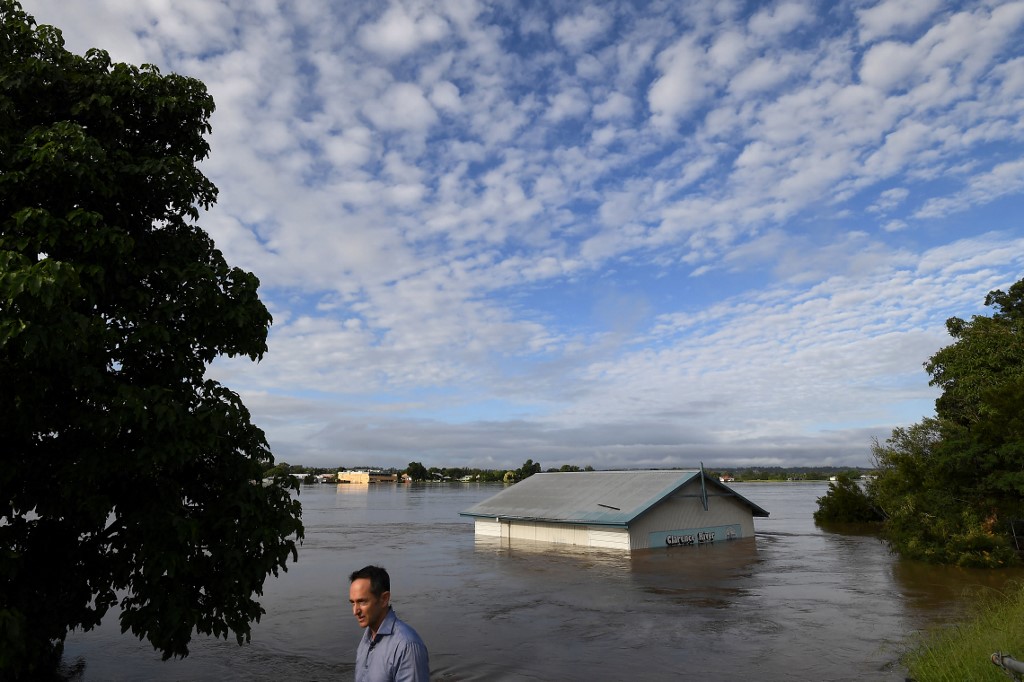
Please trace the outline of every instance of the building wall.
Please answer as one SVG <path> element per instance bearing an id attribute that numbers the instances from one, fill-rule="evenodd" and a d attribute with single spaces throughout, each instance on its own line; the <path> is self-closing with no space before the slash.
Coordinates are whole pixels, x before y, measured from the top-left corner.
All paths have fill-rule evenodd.
<path id="1" fill-rule="evenodd" d="M 707 486 L 709 509 L 705 511 L 700 497 L 701 489 L 699 480 L 693 480 L 674 495 L 634 521 L 630 528 L 630 549 L 638 549 L 666 546 L 672 544 L 698 544 L 710 540 L 709 534 L 713 534 L 715 542 L 743 537 L 754 537 L 753 515 L 750 509 L 734 497 L 723 495 L 723 491 L 710 482 Z M 670 535 L 671 541 L 665 541 Z"/>
<path id="2" fill-rule="evenodd" d="M 477 518 L 475 522 L 475 533 L 480 536 L 499 538 L 505 540 L 523 540 L 589 547 L 629 550 L 629 535 L 627 530 L 623 528 L 592 526 L 577 524 L 562 524 L 506 519 L 497 520 Z"/>
<path id="3" fill-rule="evenodd" d="M 628 551 L 630 548 L 629 533 L 627 529 L 619 529 L 596 527 L 589 528 L 589 546 L 608 549 L 619 549 Z"/>
<path id="4" fill-rule="evenodd" d="M 345 483 L 363 484 L 374 483 L 397 482 L 397 475 L 393 474 L 385 474 L 362 471 L 339 471 L 337 477 L 338 484 Z"/>

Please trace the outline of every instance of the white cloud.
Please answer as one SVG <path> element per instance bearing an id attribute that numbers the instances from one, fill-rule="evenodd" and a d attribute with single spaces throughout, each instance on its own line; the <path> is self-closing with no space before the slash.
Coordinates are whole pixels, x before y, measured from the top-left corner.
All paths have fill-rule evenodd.
<path id="1" fill-rule="evenodd" d="M 690 38 L 683 38 L 657 56 L 657 61 L 660 74 L 652 83 L 648 92 L 648 104 L 652 114 L 652 121 L 657 128 L 668 128 L 674 126 L 679 120 L 686 117 L 701 105 L 708 94 L 707 83 L 705 79 L 704 53 Z"/>
<path id="2" fill-rule="evenodd" d="M 718 68 L 731 71 L 739 67 L 751 48 L 742 34 L 736 31 L 726 31 L 715 38 L 714 42 L 708 51 L 709 61 Z"/>
<path id="3" fill-rule="evenodd" d="M 373 153 L 372 133 L 367 127 L 359 126 L 347 129 L 343 133 L 328 136 L 323 143 L 324 150 L 331 163 L 340 167 L 360 166 L 369 161 Z"/>
<path id="4" fill-rule="evenodd" d="M 919 121 L 905 121 L 898 129 L 887 134 L 883 145 L 869 156 L 865 162 L 865 168 L 874 177 L 887 177 L 908 166 L 908 159 L 912 158 L 920 150 L 930 146 L 934 131 Z"/>
<path id="5" fill-rule="evenodd" d="M 965 211 L 973 206 L 987 204 L 1005 196 L 1019 194 L 1024 191 L 1024 159 L 999 164 L 987 172 L 976 175 L 970 179 L 965 189 L 949 197 L 937 197 L 928 200 L 920 210 L 915 213 L 915 218 L 939 218 L 953 213 Z"/>
<path id="6" fill-rule="evenodd" d="M 458 88 L 452 82 L 444 81 L 434 85 L 431 91 L 430 100 L 437 108 L 448 111 L 457 112 L 463 109 Z"/>
<path id="7" fill-rule="evenodd" d="M 632 117 L 633 113 L 633 102 L 629 97 L 622 93 L 618 92 L 611 92 L 605 100 L 594 107 L 593 114 L 595 119 L 600 120 L 628 119 Z"/>
<path id="8" fill-rule="evenodd" d="M 910 75 L 915 72 L 919 64 L 919 56 L 911 45 L 894 41 L 886 41 L 870 48 L 863 58 L 860 73 L 861 80 L 865 83 L 884 91 L 889 91 L 901 85 L 905 86 Z"/>
<path id="9" fill-rule="evenodd" d="M 607 146 L 612 143 L 617 139 L 617 132 L 615 128 L 611 126 L 605 126 L 594 131 L 592 135 L 592 139 L 594 143 L 600 146 Z"/>
<path id="10" fill-rule="evenodd" d="M 878 198 L 867 210 L 877 213 L 882 212 L 887 212 L 893 210 L 902 204 L 910 194 L 910 190 L 905 187 L 896 187 L 881 192 Z"/>
<path id="11" fill-rule="evenodd" d="M 787 79 L 791 72 L 791 68 L 787 63 L 774 59 L 758 59 L 737 74 L 729 84 L 730 91 L 737 96 L 742 97 L 762 91 L 773 89 Z"/>
<path id="12" fill-rule="evenodd" d="M 364 48 L 380 55 L 392 58 L 405 56 L 417 50 L 422 46 L 443 39 L 448 32 L 448 24 L 442 17 L 432 13 L 411 13 L 399 4 L 392 4 L 375 23 L 364 25 L 359 31 L 359 42 Z"/>
<path id="13" fill-rule="evenodd" d="M 935 25 L 913 43 L 889 40 L 872 46 L 864 56 L 860 74 L 864 82 L 886 91 L 896 88 L 904 88 L 935 75 L 946 76 L 945 69 L 953 74 L 953 83 L 958 83 L 965 87 L 987 69 L 994 54 L 1006 44 L 1024 22 L 1024 3 L 1017 2 L 998 6 L 990 12 L 981 9 L 956 13 L 943 22 Z"/>
<path id="14" fill-rule="evenodd" d="M 421 131 L 437 123 L 438 119 L 437 113 L 424 94 L 420 87 L 412 83 L 396 83 L 388 88 L 378 100 L 368 102 L 364 107 L 365 113 L 377 127 L 386 130 L 406 130 Z"/>
<path id="15" fill-rule="evenodd" d="M 554 122 L 559 122 L 569 118 L 578 118 L 588 113 L 590 105 L 586 92 L 579 88 L 576 88 L 558 93 L 552 98 L 550 107 L 546 114 L 546 118 Z"/>
<path id="16" fill-rule="evenodd" d="M 863 41 L 870 41 L 918 27 L 938 10 L 942 4 L 940 0 L 885 0 L 869 8 L 857 11 L 857 15 L 860 22 L 860 34 Z"/>
<path id="17" fill-rule="evenodd" d="M 563 17 L 556 22 L 553 30 L 555 38 L 572 52 L 579 52 L 586 49 L 606 32 L 611 23 L 612 19 L 604 9 L 594 6 L 588 6 L 580 14 Z"/>
<path id="18" fill-rule="evenodd" d="M 802 25 L 813 23 L 816 19 L 808 7 L 803 2 L 783 2 L 772 8 L 767 8 L 754 15 L 749 22 L 749 30 L 754 34 L 770 38 L 780 37 L 791 32 Z"/>

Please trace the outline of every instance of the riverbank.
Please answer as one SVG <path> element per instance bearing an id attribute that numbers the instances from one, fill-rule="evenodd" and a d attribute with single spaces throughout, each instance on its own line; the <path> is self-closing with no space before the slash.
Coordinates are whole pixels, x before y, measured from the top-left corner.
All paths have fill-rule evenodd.
<path id="1" fill-rule="evenodd" d="M 1024 661 L 1024 582 L 1010 584 L 1003 590 L 979 590 L 965 622 L 935 628 L 923 634 L 918 644 L 905 656 L 904 661 L 912 679 L 918 682 L 929 682 L 942 680 L 1003 681 L 1007 679 L 1004 672 L 990 661 L 990 654 L 1000 652 Z"/>

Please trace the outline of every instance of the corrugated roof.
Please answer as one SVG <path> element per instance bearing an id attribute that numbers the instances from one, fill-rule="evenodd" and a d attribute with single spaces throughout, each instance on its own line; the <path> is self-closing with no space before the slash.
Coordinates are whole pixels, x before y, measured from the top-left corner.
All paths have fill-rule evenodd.
<path id="1" fill-rule="evenodd" d="M 480 517 L 496 517 L 555 522 L 625 526 L 660 501 L 675 492 L 693 478 L 700 475 L 700 471 L 615 471 L 538 473 L 520 482 L 460 513 L 465 516 Z M 720 495 L 723 489 L 751 508 L 755 516 L 769 516 L 767 512 L 710 478 L 705 478 L 706 485 Z"/>

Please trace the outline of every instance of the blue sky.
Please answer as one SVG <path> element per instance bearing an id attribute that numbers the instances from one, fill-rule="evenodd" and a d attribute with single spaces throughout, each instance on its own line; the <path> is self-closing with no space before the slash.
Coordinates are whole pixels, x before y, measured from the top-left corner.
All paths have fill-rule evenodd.
<path id="1" fill-rule="evenodd" d="M 867 1 L 863 2 L 494 2 L 454 0 L 379 3 L 251 0 L 26 0 L 26 11 L 62 29 L 69 49 L 105 48 L 115 60 L 154 65 L 204 80 L 217 102 L 206 172 L 220 189 L 219 203 L 200 220 L 232 264 L 255 272 L 275 321 L 262 363 L 219 359 L 209 373 L 240 393 L 280 460 L 314 466 L 406 465 L 512 467 L 531 457 L 547 468 L 569 463 L 600 467 L 870 465 L 870 440 L 931 414 L 935 396 L 921 363 L 946 343 L 945 318 L 983 313 L 984 295 L 1024 277 L 1024 2 Z"/>

